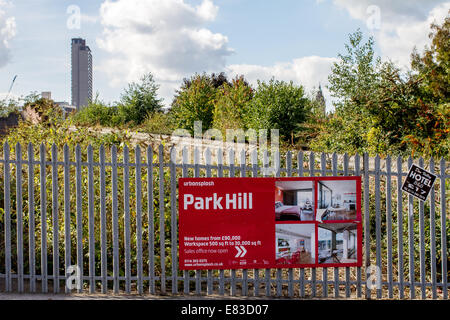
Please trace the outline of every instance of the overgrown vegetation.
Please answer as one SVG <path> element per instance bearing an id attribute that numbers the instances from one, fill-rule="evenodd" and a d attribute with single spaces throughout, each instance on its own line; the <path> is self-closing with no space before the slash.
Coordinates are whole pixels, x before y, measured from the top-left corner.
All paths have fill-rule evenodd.
<path id="1" fill-rule="evenodd" d="M 373 156 L 377 154 L 381 156 L 391 155 L 437 157 L 447 156 L 450 151 L 450 105 L 449 82 L 450 16 L 446 17 L 443 25 L 431 25 L 430 44 L 421 54 L 416 48 L 411 56 L 411 66 L 409 70 L 402 70 L 390 60 L 384 61 L 375 54 L 373 37 L 365 39 L 361 30 L 349 35 L 349 40 L 332 69 L 328 87 L 334 99 L 332 112 L 324 113 L 325 102 L 321 91 L 306 93 L 301 85 L 278 80 L 260 81 L 253 88 L 243 76 L 228 80 L 225 74 L 196 74 L 185 80 L 177 91 L 168 111 L 162 112 L 162 102 L 157 96 L 158 87 L 151 74 L 145 75 L 140 82 L 130 84 L 119 101 L 110 106 L 97 99 L 71 119 L 77 125 L 123 128 L 133 128 L 150 133 L 169 134 L 176 129 L 185 129 L 194 134 L 194 122 L 201 121 L 203 130 L 218 129 L 224 136 L 227 129 L 280 129 L 282 147 L 304 148 L 316 151 L 345 153 L 368 153 Z"/>
<path id="2" fill-rule="evenodd" d="M 202 121 L 203 131 L 215 128 L 223 133 L 228 129 L 279 129 L 284 147 L 295 148 L 301 146 L 319 152 L 363 153 L 387 155 L 448 157 L 450 150 L 449 138 L 450 124 L 449 78 L 450 56 L 450 16 L 442 25 L 432 25 L 431 45 L 421 53 L 414 51 L 410 70 L 402 71 L 391 61 L 384 61 L 375 56 L 373 38 L 364 41 L 363 33 L 358 31 L 350 36 L 345 52 L 339 55 L 329 79 L 329 88 L 335 99 L 334 110 L 326 115 L 323 98 L 306 92 L 301 85 L 274 79 L 266 82 L 260 80 L 254 89 L 243 76 L 228 80 L 225 74 L 197 74 L 183 81 L 173 100 L 169 111 L 164 112 L 162 102 L 158 97 L 158 87 L 151 74 L 145 75 L 139 82 L 130 84 L 123 94 L 119 102 L 108 105 L 97 98 L 81 111 L 66 120 L 62 119 L 60 111 L 52 102 L 32 94 L 24 99 L 24 107 L 31 106 L 41 114 L 43 120 L 35 125 L 24 121 L 1 140 L 10 144 L 12 159 L 19 142 L 24 150 L 29 142 L 35 146 L 33 154 L 35 160 L 39 159 L 39 144 L 45 144 L 47 161 L 52 158 L 51 149 L 55 144 L 59 162 L 64 160 L 63 148 L 67 145 L 73 162 L 76 145 L 81 146 L 83 162 L 87 159 L 86 151 L 90 145 L 94 148 L 94 161 L 99 161 L 99 148 L 104 147 L 107 160 L 111 159 L 111 146 L 117 146 L 119 162 L 123 161 L 124 146 L 133 144 L 132 137 L 125 129 L 130 128 L 150 133 L 170 135 L 178 127 L 193 133 L 195 121 Z M 144 240 L 155 234 L 155 258 L 156 272 L 160 274 L 160 229 L 164 229 L 165 240 L 170 239 L 171 233 L 170 224 L 159 225 L 159 214 L 164 214 L 166 223 L 171 219 L 170 188 L 164 188 L 164 194 L 159 195 L 159 179 L 163 179 L 165 187 L 169 185 L 170 176 L 167 169 L 161 177 L 158 168 L 152 168 L 153 185 L 144 183 L 142 199 L 147 199 L 148 192 L 153 192 L 153 203 L 142 202 Z M 36 187 L 34 198 L 36 221 L 36 255 L 40 254 L 41 218 L 47 219 L 47 225 L 52 225 L 52 209 L 49 202 L 45 212 L 41 212 L 39 167 L 35 165 L 34 182 Z M 105 174 L 106 193 L 107 231 L 111 233 L 112 190 L 112 173 L 110 167 Z M 88 221 L 87 168 L 84 166 L 82 182 L 83 236 L 86 240 Z M 17 221 L 16 204 L 16 166 L 11 166 L 11 204 L 13 239 Z M 73 188 L 70 198 L 71 218 L 71 240 L 75 243 L 77 226 L 74 214 L 76 199 Z M 96 213 L 95 237 L 96 241 L 96 273 L 100 274 L 100 230 Z M 135 170 L 130 170 L 130 208 L 136 208 Z M 46 190 L 47 199 L 52 199 L 52 166 L 47 166 L 45 173 L 47 183 Z M 2 115 L 18 111 L 16 102 L 0 102 Z M 117 183 L 119 200 L 124 198 L 124 175 L 120 168 Z M 124 204 L 120 203 L 118 210 L 120 235 L 124 233 Z M 436 266 L 439 274 L 442 261 L 440 235 L 438 233 Z M 62 187 L 58 189 L 58 209 L 63 210 L 64 191 Z M 64 265 L 63 237 L 60 237 L 60 266 Z M 170 247 L 166 245 L 166 268 L 171 268 Z M 100 198 L 100 183 L 94 180 L 95 200 Z M 119 128 L 118 133 L 104 133 L 99 130 L 105 127 Z M 136 238 L 131 239 L 131 256 L 136 257 Z M 0 230 L 4 230 L 4 208 L 0 208 Z M 24 191 L 24 212 L 28 211 L 30 200 Z M 72 165 L 69 185 L 76 186 L 74 170 Z M 57 177 L 60 182 L 64 179 L 63 167 L 58 167 Z M 62 233 L 65 225 L 62 210 L 58 222 Z M 383 215 L 381 227 L 385 244 L 386 219 Z M 0 187 L 0 203 L 4 204 L 4 183 Z M 376 226 L 372 218 L 370 236 L 374 239 Z M 148 259 L 148 242 L 144 241 L 144 259 Z M 404 240 L 407 236 L 407 219 L 403 218 Z M 136 221 L 136 210 L 131 209 L 131 225 Z M 100 212 L 100 201 L 94 201 L 94 212 Z M 429 205 L 425 203 L 425 220 L 429 221 Z M 426 265 L 433 262 L 427 246 Z M 142 170 L 142 181 L 147 181 L 149 171 Z M 437 231 L 440 227 L 440 213 L 436 210 Z M 120 264 L 124 262 L 124 249 L 120 247 Z M 83 241 L 83 252 L 88 252 L 88 241 Z M 132 260 L 132 274 L 136 273 L 136 261 Z M 370 199 L 370 212 L 374 211 L 374 199 Z M 415 262 L 418 269 L 419 253 L 415 251 Z M 414 229 L 418 228 L 418 217 L 414 217 Z M 51 243 L 53 235 L 49 232 L 46 242 Z M 153 217 L 148 215 L 149 208 L 155 209 Z M 149 141 L 139 144 L 143 149 L 149 145 Z M 109 257 L 112 249 L 109 240 L 107 249 Z M 425 229 L 427 236 L 431 228 L 427 222 Z M 4 237 L 0 237 L 0 248 L 4 247 Z M 72 261 L 76 260 L 76 251 L 72 250 Z M 0 250 L 0 261 L 4 261 L 4 252 Z M 150 161 L 158 162 L 156 152 Z M 98 176 L 100 168 L 94 167 L 94 174 Z M 381 190 L 383 204 L 386 190 Z M 28 181 L 24 170 L 24 181 Z M 394 263 L 396 258 L 394 242 Z M 49 259 L 49 271 L 52 263 Z"/>

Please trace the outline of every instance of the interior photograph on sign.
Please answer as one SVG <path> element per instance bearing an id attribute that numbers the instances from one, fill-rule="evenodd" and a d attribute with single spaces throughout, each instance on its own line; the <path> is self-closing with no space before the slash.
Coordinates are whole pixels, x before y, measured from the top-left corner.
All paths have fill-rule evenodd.
<path id="1" fill-rule="evenodd" d="M 352 263 L 357 263 L 357 228 L 357 224 L 353 223 L 324 223 L 318 225 L 318 260 L 319 264 L 329 264 Z"/>
<path id="2" fill-rule="evenodd" d="M 314 194 L 313 189 L 314 185 L 313 181 L 296 181 L 293 180 L 289 181 L 277 181 L 275 185 L 275 221 L 314 221 Z"/>
<path id="3" fill-rule="evenodd" d="M 340 220 L 355 220 L 357 217 L 357 207 L 356 180 L 321 180 L 317 182 L 318 201 L 318 205 L 317 209 L 316 220 L 320 222 Z"/>
<path id="4" fill-rule="evenodd" d="M 315 264 L 315 255 L 316 251 L 315 246 L 316 242 L 315 231 L 315 223 L 311 224 L 276 224 L 276 264 L 302 265 L 307 264 Z"/>

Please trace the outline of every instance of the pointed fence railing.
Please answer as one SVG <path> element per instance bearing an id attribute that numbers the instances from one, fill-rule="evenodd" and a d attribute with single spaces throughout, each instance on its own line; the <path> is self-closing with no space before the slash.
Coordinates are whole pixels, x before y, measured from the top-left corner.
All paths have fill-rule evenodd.
<path id="1" fill-rule="evenodd" d="M 25 152 L 20 144 L 13 146 L 5 144 L 0 162 L 0 291 L 58 293 L 82 292 L 201 295 L 319 297 L 448 299 L 449 284 L 448 255 L 449 229 L 447 218 L 448 213 L 449 167 L 445 159 L 429 161 L 386 157 L 369 158 L 367 154 L 355 156 L 307 152 L 274 154 L 282 165 L 272 173 L 276 177 L 362 175 L 363 251 L 363 267 L 286 269 L 182 271 L 178 269 L 178 249 L 177 180 L 181 177 L 253 177 L 268 176 L 269 155 L 259 158 L 256 150 L 238 155 L 220 150 L 213 157 L 209 149 L 202 155 L 197 148 L 190 164 L 186 148 L 174 162 L 175 149 L 167 149 L 161 145 L 158 150 L 112 146 L 108 148 L 101 146 L 95 152 L 92 146 L 83 151 L 79 145 L 72 149 L 66 145 L 60 150 L 54 145 L 48 148 L 43 144 L 37 148 L 29 143 Z M 401 185 L 408 169 L 414 163 L 436 174 L 437 179 L 426 202 L 401 192 Z M 379 276 L 381 286 L 371 286 Z M 75 287 L 66 284 L 75 282 Z"/>

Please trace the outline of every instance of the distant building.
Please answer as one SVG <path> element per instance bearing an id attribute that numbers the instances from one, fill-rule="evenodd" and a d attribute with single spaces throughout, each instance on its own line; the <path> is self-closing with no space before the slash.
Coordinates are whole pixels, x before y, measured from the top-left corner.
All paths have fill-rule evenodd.
<path id="1" fill-rule="evenodd" d="M 64 120 L 66 118 L 68 114 L 75 113 L 77 110 L 75 106 L 71 105 L 67 102 L 55 102 L 55 104 L 59 106 L 62 110 L 63 112 L 63 116 Z"/>
<path id="2" fill-rule="evenodd" d="M 51 92 L 42 92 L 41 94 L 42 98 L 49 100 L 53 99 L 51 97 Z"/>
<path id="3" fill-rule="evenodd" d="M 93 99 L 93 87 L 92 64 L 92 56 L 90 48 L 86 44 L 86 40 L 79 38 L 72 39 L 71 58 L 72 64 L 71 77 L 72 81 L 71 85 L 72 99 L 72 105 L 75 106 L 77 111 L 88 104 Z"/>
<path id="4" fill-rule="evenodd" d="M 319 88 L 316 97 L 316 102 L 317 102 L 319 106 L 319 110 L 321 114 L 326 115 L 326 102 L 323 93 L 321 85 L 319 83 Z"/>
<path id="5" fill-rule="evenodd" d="M 76 106 L 70 104 L 67 102 L 64 101 L 60 102 L 54 102 L 54 104 L 60 107 L 63 112 L 63 115 L 64 119 L 66 118 L 68 114 L 76 112 L 77 109 Z M 52 100 L 52 95 L 50 91 L 46 91 L 41 93 L 41 97 L 48 100 Z"/>

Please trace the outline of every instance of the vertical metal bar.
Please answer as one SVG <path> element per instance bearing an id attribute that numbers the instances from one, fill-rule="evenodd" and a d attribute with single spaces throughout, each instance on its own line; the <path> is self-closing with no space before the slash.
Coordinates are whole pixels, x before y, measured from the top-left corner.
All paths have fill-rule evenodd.
<path id="1" fill-rule="evenodd" d="M 322 293 L 323 297 L 328 297 L 328 268 L 323 266 L 322 271 Z M 320 160 L 321 170 L 320 175 L 322 176 L 326 176 L 326 157 L 325 153 L 321 153 L 321 162 Z M 333 170 L 333 176 L 335 173 L 336 167 L 334 162 L 336 159 L 336 153 L 333 153 L 332 158 L 333 162 L 332 166 Z M 336 282 L 335 284 L 334 282 L 334 287 L 336 287 Z M 336 288 L 335 289 L 335 294 L 336 292 Z"/>
<path id="2" fill-rule="evenodd" d="M 30 292 L 35 293 L 36 291 L 36 279 L 35 248 L 35 213 L 34 190 L 34 153 L 33 146 L 30 142 L 28 145 L 28 196 L 29 224 L 28 232 L 29 242 L 29 259 L 30 281 Z"/>
<path id="3" fill-rule="evenodd" d="M 138 294 L 143 295 L 143 260 L 142 237 L 142 205 L 141 166 L 141 150 L 139 146 L 136 146 L 135 151 L 135 167 L 136 171 L 135 178 L 136 213 L 136 244 L 137 274 L 137 288 Z"/>
<path id="4" fill-rule="evenodd" d="M 430 250 L 430 257 L 431 277 L 432 295 L 432 299 L 437 299 L 437 288 L 436 281 L 437 283 L 436 268 L 436 232 L 435 209 L 435 187 L 434 184 L 430 191 Z M 432 157 L 430 160 L 430 172 L 435 173 L 435 165 L 434 160 Z"/>
<path id="5" fill-rule="evenodd" d="M 148 225 L 149 245 L 148 249 L 149 261 L 149 279 L 150 277 L 149 292 L 151 294 L 155 294 L 155 263 L 154 254 L 155 246 L 154 248 L 155 238 L 154 215 L 153 178 L 153 151 L 150 145 L 147 149 L 147 183 L 148 221 Z"/>
<path id="6" fill-rule="evenodd" d="M 380 198 L 380 175 L 381 177 L 380 168 L 380 158 L 378 154 L 375 158 L 375 202 L 376 224 L 376 264 L 379 269 L 377 270 L 382 271 L 381 266 L 382 268 L 381 261 L 381 221 Z M 377 297 L 379 300 L 382 296 L 382 288 L 377 288 Z"/>
<path id="7" fill-rule="evenodd" d="M 345 294 L 348 299 L 350 296 L 351 291 L 350 288 L 350 269 L 351 268 L 347 267 L 345 269 L 345 280 L 346 278 L 345 285 Z M 349 176 L 349 158 L 347 153 L 345 153 L 344 156 L 344 161 L 343 166 L 344 172 L 344 176 Z M 337 166 L 337 160 L 336 162 L 336 168 Z M 335 270 L 337 269 L 336 267 Z"/>
<path id="8" fill-rule="evenodd" d="M 70 198 L 70 161 L 69 148 L 66 143 L 63 150 L 64 154 L 64 217 L 65 237 L 64 242 L 65 250 L 65 275 L 67 275 L 68 270 L 71 265 L 71 240 L 70 233 L 71 229 Z M 65 292 L 70 293 L 71 289 L 67 286 L 65 286 Z"/>
<path id="9" fill-rule="evenodd" d="M 339 298 L 340 293 L 339 290 L 339 285 L 340 287 L 339 280 L 340 282 L 339 275 L 339 268 L 335 268 L 337 267 L 333 268 L 334 276 L 334 292 L 335 298 Z M 332 172 L 333 176 L 337 176 L 337 154 L 334 152 L 332 156 Z"/>
<path id="10" fill-rule="evenodd" d="M 385 162 L 386 164 L 386 217 L 387 239 L 387 255 L 388 291 L 388 296 L 391 300 L 393 297 L 393 271 L 392 264 L 393 266 L 392 247 L 393 243 L 392 242 L 392 202 L 391 198 L 392 198 L 391 190 L 392 186 L 391 181 L 391 159 L 388 155 Z"/>
<path id="11" fill-rule="evenodd" d="M 170 181 L 171 185 L 170 189 L 171 209 L 171 236 L 172 272 L 172 293 L 174 294 L 178 293 L 178 282 L 177 249 L 177 232 L 178 228 L 177 217 L 177 205 L 176 201 L 177 197 L 176 192 L 177 192 L 176 169 L 176 150 L 173 146 L 170 151 Z"/>
<path id="12" fill-rule="evenodd" d="M 297 157 L 297 166 L 298 174 L 300 177 L 304 176 L 304 153 L 301 151 L 299 151 Z"/>
<path id="13" fill-rule="evenodd" d="M 409 250 L 409 268 L 410 290 L 410 298 L 415 300 L 415 281 L 414 258 L 414 211 L 413 202 L 414 200 L 412 195 L 408 195 L 408 224 L 409 244 L 408 242 Z M 411 157 L 409 157 L 408 162 L 408 169 L 411 168 L 413 161 Z"/>
<path id="14" fill-rule="evenodd" d="M 229 177 L 235 177 L 235 154 L 233 149 L 230 149 L 229 152 L 229 162 L 230 164 Z M 236 270 L 234 269 L 232 270 L 231 271 L 231 281 L 230 290 L 231 296 L 236 296 Z"/>
<path id="15" fill-rule="evenodd" d="M 198 178 L 199 176 L 200 178 L 200 166 L 199 168 L 200 162 L 200 154 L 198 148 L 199 147 L 195 147 L 194 152 L 194 177 Z M 201 277 L 202 273 L 201 270 L 195 270 L 195 291 L 196 295 L 200 295 L 201 293 Z"/>
<path id="16" fill-rule="evenodd" d="M 112 174 L 112 228 L 113 250 L 113 290 L 115 294 L 119 293 L 120 286 L 119 283 L 119 228 L 118 205 L 118 176 L 117 153 L 117 148 L 114 144 L 111 148 Z"/>
<path id="17" fill-rule="evenodd" d="M 426 298 L 426 283 L 425 285 L 426 280 L 425 259 L 425 228 L 424 223 L 425 225 L 424 218 L 424 201 L 419 200 L 419 228 L 420 236 L 419 234 L 420 248 L 420 270 L 421 292 L 421 298 L 424 299 Z M 424 167 L 424 159 L 421 157 L 419 160 L 419 167 L 422 168 Z"/>
<path id="18" fill-rule="evenodd" d="M 311 293 L 312 297 L 316 297 L 316 286 L 317 288 L 316 281 L 316 268 L 311 268 Z M 310 176 L 313 177 L 315 176 L 315 157 L 313 152 L 311 152 L 309 158 L 309 166 Z"/>
<path id="19" fill-rule="evenodd" d="M 206 166 L 206 175 L 207 177 L 211 177 L 212 172 L 211 171 L 211 152 L 209 148 L 207 148 L 206 152 L 205 150 Z M 213 293 L 213 278 L 212 270 L 208 270 L 207 273 L 207 295 L 212 295 Z"/>
<path id="20" fill-rule="evenodd" d="M 442 264 L 442 272 L 443 298 L 448 300 L 448 280 L 447 265 L 448 261 L 447 250 L 446 212 L 446 192 L 445 173 L 446 163 L 443 157 L 440 162 L 440 181 L 441 203 L 441 240 L 442 260 L 441 258 Z"/>
<path id="21" fill-rule="evenodd" d="M 22 183 L 22 149 L 20 143 L 17 143 L 16 146 L 16 218 L 17 226 L 16 224 L 17 250 L 17 265 L 18 287 L 18 292 L 22 294 L 24 290 L 23 249 L 23 201 L 22 190 L 23 192 Z"/>
<path id="22" fill-rule="evenodd" d="M 100 226 L 101 232 L 100 236 L 101 248 L 101 272 L 102 292 L 103 294 L 107 293 L 108 286 L 107 279 L 107 238 L 106 231 L 106 192 L 105 169 L 105 149 L 103 144 L 102 144 L 99 151 L 100 171 Z"/>
<path id="23" fill-rule="evenodd" d="M 76 170 L 76 213 L 77 235 L 77 265 L 79 269 L 81 282 L 81 287 L 77 289 L 80 294 L 83 290 L 83 276 L 84 272 L 83 253 L 83 229 L 82 196 L 82 167 L 81 160 L 82 162 L 81 153 L 81 149 L 80 145 L 77 145 L 75 150 Z"/>
<path id="24" fill-rule="evenodd" d="M 361 282 L 362 274 L 362 269 L 361 267 L 357 267 L 357 273 L 356 288 L 356 292 L 357 298 L 361 298 L 362 294 L 362 280 Z M 360 163 L 360 155 L 357 153 L 354 158 L 354 163 L 355 175 L 357 176 L 361 176 Z M 362 250 L 363 248 L 358 246 L 357 249 L 358 250 Z"/>
<path id="25" fill-rule="evenodd" d="M 40 183 L 41 181 L 40 191 L 41 207 L 40 205 L 41 217 L 41 280 L 41 288 L 43 293 L 48 293 L 48 281 L 47 258 L 47 205 L 46 182 L 46 149 L 44 144 L 42 143 L 40 147 Z M 5 199 L 7 198 L 5 193 Z"/>
<path id="26" fill-rule="evenodd" d="M 304 175 L 304 155 L 302 151 L 301 150 L 298 154 L 297 159 L 298 173 L 299 177 L 305 176 Z M 303 298 L 305 297 L 305 269 L 301 267 L 300 272 L 300 297 Z"/>
<path id="27" fill-rule="evenodd" d="M 225 281 L 224 270 L 222 269 L 220 270 L 219 271 L 219 295 L 223 296 L 225 293 Z M 224 164 L 223 157 L 223 153 L 224 155 L 223 149 L 219 149 L 218 154 L 218 177 L 220 177 L 220 178 L 224 176 L 223 169 L 223 162 Z"/>
<path id="28" fill-rule="evenodd" d="M 271 296 L 271 270 L 267 268 L 265 270 L 265 294 L 267 297 Z M 263 157 L 263 176 L 266 177 L 268 176 L 268 163 L 269 165 L 268 156 L 268 151 L 266 150 L 264 150 Z"/>
<path id="29" fill-rule="evenodd" d="M 222 268 L 220 271 L 219 269 L 219 295 L 223 296 L 224 294 L 225 296 L 225 272 Z M 217 158 L 218 166 L 218 170 L 217 175 L 219 178 L 223 178 L 223 158 L 224 154 L 223 149 L 220 149 Z"/>
<path id="30" fill-rule="evenodd" d="M 88 165 L 88 223 L 89 245 L 89 284 L 90 294 L 95 293 L 95 237 L 94 233 L 95 229 L 95 220 L 94 211 L 95 207 L 94 200 L 94 182 L 93 159 L 93 148 L 90 144 L 87 149 Z"/>
<path id="31" fill-rule="evenodd" d="M 53 281 L 54 293 L 59 293 L 59 236 L 58 201 L 58 184 L 57 149 L 56 144 L 53 144 L 51 149 L 52 157 L 52 201 L 53 235 L 53 243 L 52 247 L 53 253 Z"/>
<path id="32" fill-rule="evenodd" d="M 279 298 L 282 294 L 282 269 L 280 268 L 279 267 L 276 271 L 276 293 Z M 280 177 L 281 171 L 281 164 L 280 153 L 277 151 L 275 151 L 274 156 L 274 158 L 277 164 L 279 164 L 276 168 L 275 174 L 277 178 Z"/>
<path id="33" fill-rule="evenodd" d="M 187 168 L 188 162 L 188 151 L 187 147 L 184 147 L 182 151 L 182 177 L 184 178 L 188 177 L 188 166 Z M 184 294 L 188 295 L 190 292 L 190 282 L 189 278 L 190 278 L 189 270 L 185 270 L 183 271 L 184 275 Z"/>
<path id="34" fill-rule="evenodd" d="M 254 178 L 258 177 L 258 152 L 256 148 L 252 153 L 251 155 L 252 175 Z M 259 296 L 260 284 L 259 273 L 259 269 L 254 269 L 254 296 L 257 297 Z"/>
<path id="35" fill-rule="evenodd" d="M 5 162 L 4 173 L 5 177 L 4 182 L 4 212 L 5 235 L 5 272 L 6 276 L 5 281 L 5 292 L 12 292 L 11 261 L 11 226 L 10 189 L 10 148 L 9 144 L 5 141 L 4 148 L 4 156 Z"/>
<path id="36" fill-rule="evenodd" d="M 365 255 L 365 259 L 366 287 L 365 296 L 368 300 L 371 296 L 371 290 L 368 285 L 368 281 L 369 277 L 368 269 L 371 264 L 370 259 L 370 212 L 369 203 L 370 199 L 369 194 L 369 178 L 370 180 L 369 171 L 370 171 L 369 164 L 369 155 L 365 152 L 363 157 L 364 169 L 364 213 L 364 235 Z"/>
<path id="37" fill-rule="evenodd" d="M 161 293 L 166 294 L 166 280 L 165 257 L 165 215 L 164 208 L 165 204 L 164 199 L 165 192 L 164 187 L 164 148 L 162 144 L 159 147 L 159 214 L 160 221 L 159 219 L 160 242 L 160 252 L 161 272 L 160 276 L 161 284 Z"/>
<path id="38" fill-rule="evenodd" d="M 241 152 L 240 159 L 240 160 L 241 170 L 240 168 L 241 177 L 246 177 L 246 153 L 244 148 Z M 248 296 L 248 270 L 244 268 L 243 273 L 242 293 L 243 296 Z"/>
<path id="39" fill-rule="evenodd" d="M 125 290 L 128 295 L 131 291 L 131 242 L 130 219 L 130 179 L 129 166 L 129 149 L 127 145 L 125 145 L 123 151 L 123 160 L 124 168 L 123 166 L 124 180 L 124 240 L 125 262 Z"/>
<path id="40" fill-rule="evenodd" d="M 288 296 L 292 298 L 294 296 L 293 287 L 294 274 L 293 273 L 294 269 L 290 268 L 288 271 Z M 287 175 L 288 177 L 292 177 L 292 155 L 291 151 L 288 151 L 286 155 L 286 167 Z"/>
<path id="41" fill-rule="evenodd" d="M 400 155 L 397 159 L 397 241 L 398 263 L 398 283 L 399 295 L 400 299 L 404 299 L 404 271 L 403 248 L 403 218 L 402 187 L 402 167 L 403 161 Z"/>

